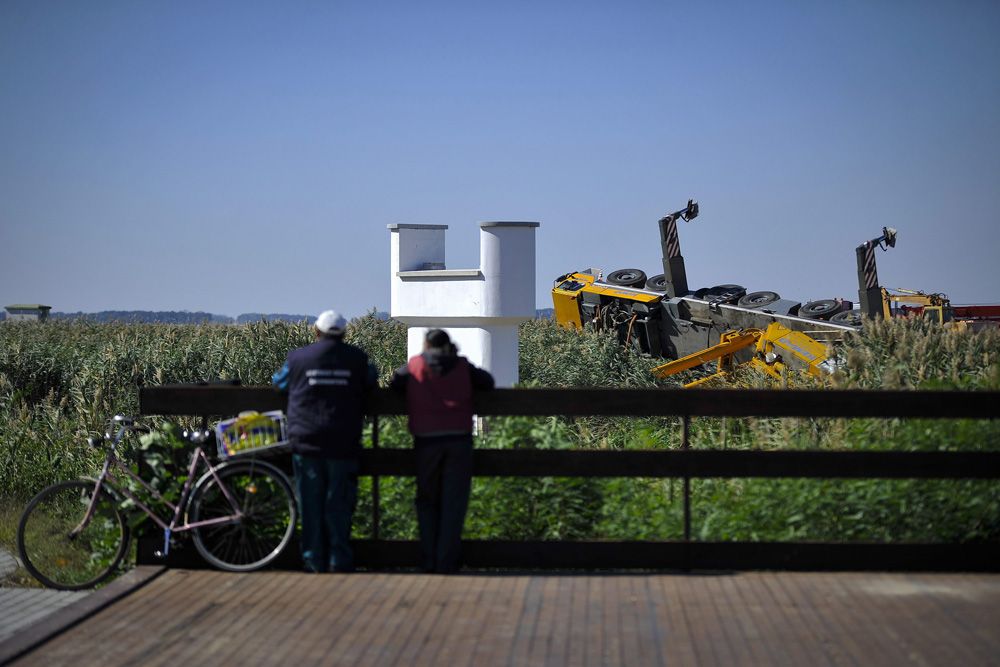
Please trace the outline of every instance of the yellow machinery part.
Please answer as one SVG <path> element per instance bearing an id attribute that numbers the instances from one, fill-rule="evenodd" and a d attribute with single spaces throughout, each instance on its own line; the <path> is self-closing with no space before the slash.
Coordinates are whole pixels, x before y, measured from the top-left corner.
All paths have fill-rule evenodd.
<path id="1" fill-rule="evenodd" d="M 651 371 L 656 378 L 664 378 L 717 360 L 719 365 L 717 373 L 685 384 L 684 388 L 692 388 L 727 375 L 731 370 L 733 354 L 750 346 L 755 346 L 755 352 L 748 364 L 775 379 L 782 378 L 788 359 L 793 357 L 802 364 L 809 374 L 821 375 L 820 365 L 827 360 L 828 352 L 826 346 L 803 333 L 791 330 L 775 321 L 764 330 L 755 329 L 735 330 L 722 334 L 719 344 L 656 367 Z"/>
<path id="2" fill-rule="evenodd" d="M 912 304 L 918 306 L 923 306 L 924 311 L 931 311 L 931 317 L 937 321 L 944 322 L 944 316 L 943 309 L 951 305 L 949 299 L 943 294 L 938 293 L 930 294 L 916 290 L 897 288 L 892 291 L 882 286 L 881 290 L 883 317 L 887 319 L 892 317 L 893 313 L 892 308 L 893 304 Z"/>
<path id="3" fill-rule="evenodd" d="M 594 282 L 594 275 L 579 273 L 571 273 L 560 279 L 552 291 L 555 318 L 558 324 L 568 328 L 582 329 L 581 313 L 579 299 L 584 290 Z"/>
<path id="4" fill-rule="evenodd" d="M 663 295 L 646 293 L 641 291 L 622 288 L 604 284 L 597 284 L 593 275 L 585 273 L 570 273 L 558 280 L 552 292 L 555 320 L 561 325 L 568 328 L 581 329 L 583 325 L 581 317 L 580 298 L 585 292 L 603 297 L 649 304 L 657 303 L 662 300 Z"/>
<path id="5" fill-rule="evenodd" d="M 651 372 L 656 378 L 662 378 L 688 370 L 716 360 L 720 360 L 720 373 L 724 373 L 722 366 L 733 353 L 755 344 L 763 333 L 755 328 L 741 331 L 730 331 L 721 335 L 719 344 L 656 367 Z M 701 382 L 697 381 L 691 385 Z"/>
<path id="6" fill-rule="evenodd" d="M 603 284 L 592 284 L 582 290 L 590 293 L 648 304 L 659 302 L 663 299 L 663 294 L 653 294 L 625 289 Z"/>
<path id="7" fill-rule="evenodd" d="M 819 376 L 822 372 L 819 366 L 828 359 L 828 351 L 826 346 L 804 333 L 791 330 L 776 322 L 772 322 L 763 333 L 757 345 L 757 353 L 755 360 L 761 362 L 753 365 L 758 367 L 770 365 L 776 357 L 786 358 L 791 355 L 804 365 L 807 372 Z M 777 374 L 773 373 L 768 373 L 775 377 L 780 377 L 780 370 Z"/>

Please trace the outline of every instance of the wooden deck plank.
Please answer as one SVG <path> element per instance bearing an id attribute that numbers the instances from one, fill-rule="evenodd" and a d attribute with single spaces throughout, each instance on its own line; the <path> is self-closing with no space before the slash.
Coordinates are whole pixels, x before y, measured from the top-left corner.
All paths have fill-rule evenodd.
<path id="1" fill-rule="evenodd" d="M 406 577 L 414 582 L 407 595 L 401 603 L 398 610 L 398 630 L 394 632 L 387 632 L 380 647 L 372 647 L 378 649 L 377 663 L 385 665 L 401 664 L 398 659 L 409 644 L 418 624 L 414 621 L 420 618 L 419 611 L 426 608 L 433 589 L 431 577 L 417 577 Z"/>
<path id="2" fill-rule="evenodd" d="M 653 603 L 653 608 L 662 638 L 662 653 L 667 664 L 684 666 L 697 664 L 693 646 L 689 639 L 690 633 L 685 616 L 679 587 L 682 577 L 651 577 L 646 580 Z"/>
<path id="3" fill-rule="evenodd" d="M 601 579 L 595 576 L 586 580 L 587 587 L 586 608 L 587 627 L 590 632 L 587 645 L 588 649 L 586 653 L 584 664 L 588 666 L 601 665 L 603 661 L 603 633 L 595 630 L 603 626 L 603 608 L 601 602 Z"/>
<path id="4" fill-rule="evenodd" d="M 147 585 L 147 590 L 143 596 L 132 595 L 86 619 L 82 624 L 93 628 L 90 634 L 93 640 L 93 651 L 96 657 L 110 664 L 120 655 L 128 651 L 114 638 L 123 636 L 115 632 L 128 632 L 129 618 L 118 619 L 118 613 L 123 608 L 128 609 L 130 604 L 148 597 L 150 593 L 154 596 L 167 595 L 171 590 L 168 580 L 169 572 L 158 577 Z M 81 626 L 76 626 L 47 642 L 43 647 L 47 658 L 35 662 L 38 651 L 31 652 L 24 660 L 24 664 L 71 663 L 75 658 L 78 651 L 74 638 Z M 142 618 L 144 612 L 150 618 L 155 617 L 155 611 L 137 606 L 135 616 Z"/>
<path id="5" fill-rule="evenodd" d="M 587 592 L 589 585 L 589 580 L 581 583 L 567 577 L 564 583 L 570 593 L 568 626 L 566 633 L 566 660 L 564 664 L 575 665 L 584 665 L 586 661 L 586 646 L 588 637 L 587 618 Z"/>
<path id="6" fill-rule="evenodd" d="M 395 664 L 406 665 L 413 664 L 418 656 L 429 643 L 434 626 L 442 616 L 445 604 L 441 598 L 446 578 L 432 575 L 425 575 L 428 580 L 428 593 L 422 603 L 414 608 L 416 624 L 414 628 L 414 632 L 410 635 L 408 644 L 404 646 Z"/>
<path id="7" fill-rule="evenodd" d="M 705 606 L 709 614 L 710 623 L 709 630 L 716 654 L 725 664 L 739 664 L 747 662 L 746 651 L 748 647 L 742 635 L 738 618 L 738 611 L 730 606 L 723 583 L 731 578 L 730 574 L 704 576 L 702 593 L 705 597 Z"/>
<path id="8" fill-rule="evenodd" d="M 145 665 L 172 665 L 189 660 L 193 654 L 211 662 L 238 650 L 254 638 L 249 629 L 255 627 L 257 620 L 283 590 L 287 580 L 285 576 L 254 577 L 249 574 L 230 574 L 214 571 L 192 571 L 178 574 L 176 590 L 182 594 L 186 591 L 190 596 L 181 599 L 174 609 L 174 615 L 162 631 L 162 641 L 153 641 L 145 651 L 137 654 L 130 664 Z M 149 604 L 156 606 L 161 601 L 151 600 Z M 241 637 L 240 641 L 231 641 L 235 637 Z"/>
<path id="9" fill-rule="evenodd" d="M 868 622 L 875 623 L 880 630 L 876 636 L 869 637 L 869 645 L 878 646 L 887 656 L 911 655 L 910 646 L 912 639 L 906 629 L 906 623 L 897 623 L 888 615 L 902 612 L 908 614 L 905 608 L 895 609 L 891 599 L 879 594 L 877 582 L 882 576 L 876 573 L 862 579 L 852 576 L 838 578 L 839 587 L 845 590 L 852 608 L 861 609 Z"/>
<path id="10" fill-rule="evenodd" d="M 389 574 L 370 574 L 365 576 L 374 577 L 373 587 L 364 606 L 358 609 L 359 623 L 352 624 L 351 634 L 346 635 L 344 644 L 334 646 L 332 658 L 345 664 L 357 664 L 369 646 L 382 633 L 385 620 L 405 593 L 400 586 L 394 585 L 397 579 Z"/>
<path id="11" fill-rule="evenodd" d="M 644 641 L 639 632 L 641 621 L 638 610 L 638 599 L 632 587 L 632 578 L 628 576 L 620 576 L 615 582 L 618 590 L 621 645 L 622 649 L 621 654 L 626 664 L 650 664 L 642 659 L 643 649 L 641 645 Z"/>
<path id="12" fill-rule="evenodd" d="M 716 625 L 715 611 L 705 593 L 705 575 L 695 575 L 681 580 L 682 597 L 680 602 L 685 612 L 689 640 L 693 645 L 697 664 L 723 664 L 724 647 L 718 646 L 718 631 Z"/>
<path id="13" fill-rule="evenodd" d="M 390 585 L 391 575 L 374 573 L 348 575 L 361 580 L 362 587 L 354 603 L 345 614 L 339 617 L 337 623 L 328 629 L 331 638 L 324 653 L 324 659 L 340 663 L 340 656 L 349 649 L 368 624 L 378 622 L 375 614 L 380 606 L 391 593 L 391 590 L 387 590 Z"/>
<path id="14" fill-rule="evenodd" d="M 491 608 L 502 606 L 495 597 L 496 593 L 495 586 L 498 577 L 477 577 L 477 596 L 474 604 L 468 615 L 469 630 L 463 633 L 457 640 L 451 660 L 452 665 L 473 665 L 479 636 L 486 630 Z"/>
<path id="15" fill-rule="evenodd" d="M 174 592 L 181 597 L 171 606 L 176 606 L 177 623 L 173 620 L 163 642 L 151 642 L 149 651 L 138 654 L 133 662 L 151 665 L 169 665 L 184 661 L 187 655 L 194 651 L 208 659 L 233 651 L 240 642 L 232 642 L 231 637 L 241 637 L 253 624 L 252 610 L 261 607 L 270 590 L 280 590 L 281 579 L 272 576 L 264 580 L 245 574 L 228 575 L 217 571 L 171 572 L 176 579 Z M 168 601 L 155 599 L 147 602 L 150 606 L 166 605 Z M 230 611 L 234 606 L 239 608 L 238 614 Z"/>
<path id="16" fill-rule="evenodd" d="M 992 614 L 988 605 L 981 604 L 984 594 L 1000 592 L 1000 581 L 987 582 L 971 591 L 967 591 L 968 575 L 952 575 L 936 579 L 920 575 L 910 575 L 904 580 L 918 591 L 935 590 L 940 593 L 929 597 L 929 602 L 934 608 L 934 613 L 942 615 L 944 621 L 942 627 L 951 643 L 956 644 L 956 652 L 961 651 L 960 659 L 975 661 L 997 660 L 1000 655 L 1000 634 L 996 631 L 998 620 L 994 609 Z"/>
<path id="17" fill-rule="evenodd" d="M 218 664 L 238 664 L 238 658 L 268 650 L 270 660 L 277 664 L 293 660 L 300 664 L 308 643 L 323 639 L 329 625 L 329 620 L 326 616 L 330 597 L 348 588 L 351 582 L 341 574 L 326 576 L 315 573 L 301 572 L 288 581 L 282 591 L 283 604 L 274 605 L 269 609 L 262 609 L 262 613 L 268 615 L 267 625 L 268 633 L 259 632 L 248 638 L 248 642 L 241 644 L 239 651 L 218 656 Z M 277 646 L 270 646 L 269 635 L 280 635 L 284 640 Z"/>
<path id="18" fill-rule="evenodd" d="M 827 616 L 842 619 L 844 624 L 849 629 L 854 623 L 871 628 L 883 628 L 888 630 L 864 634 L 850 633 L 841 640 L 847 650 L 858 659 L 878 664 L 887 664 L 892 662 L 899 656 L 898 639 L 889 635 L 895 632 L 887 627 L 884 610 L 873 604 L 871 600 L 860 598 L 851 582 L 853 577 L 843 576 L 827 573 L 810 575 L 821 579 L 821 584 L 829 593 L 825 600 L 828 607 Z"/>
<path id="19" fill-rule="evenodd" d="M 782 662 L 797 665 L 809 664 L 810 657 L 795 636 L 792 627 L 783 615 L 777 613 L 767 604 L 772 595 L 768 589 L 766 576 L 759 573 L 745 573 L 740 575 L 742 585 L 738 586 L 742 603 L 742 611 L 749 616 L 756 630 L 764 659 L 764 664 L 774 664 Z"/>
<path id="20" fill-rule="evenodd" d="M 572 595 L 573 591 L 572 581 L 570 577 L 562 576 L 557 578 L 554 604 L 555 608 L 553 620 L 554 628 L 545 660 L 546 665 L 561 665 L 572 664 L 569 662 L 570 640 L 572 627 L 573 605 Z"/>
<path id="21" fill-rule="evenodd" d="M 439 665 L 454 665 L 468 660 L 470 656 L 469 645 L 479 633 L 480 628 L 476 628 L 473 619 L 479 606 L 484 603 L 483 590 L 486 583 L 486 577 L 468 575 L 468 576 L 447 577 L 446 585 L 449 591 L 449 597 L 454 606 L 450 622 L 444 627 L 437 644 L 437 650 L 431 658 L 428 664 Z"/>
<path id="22" fill-rule="evenodd" d="M 803 573 L 572 575 L 557 576 L 472 574 L 456 576 L 393 574 L 313 575 L 275 572 L 235 574 L 212 571 L 170 571 L 31 651 L 15 664 L 130 665 L 227 664 L 461 665 L 654 664 L 686 665 L 759 664 L 992 664 L 1000 652 L 1000 575 L 968 575 L 840 573 Z"/>
<path id="23" fill-rule="evenodd" d="M 863 649 L 857 653 L 852 650 L 858 635 L 848 631 L 850 619 L 836 613 L 836 605 L 831 603 L 833 596 L 828 586 L 824 585 L 824 573 L 817 573 L 807 577 L 800 576 L 795 579 L 795 590 L 801 591 L 800 596 L 802 607 L 811 617 L 810 623 L 815 627 L 822 626 L 827 639 L 826 646 L 834 665 L 858 665 L 865 661 Z"/>
<path id="24" fill-rule="evenodd" d="M 219 637 L 211 644 L 210 659 L 214 664 L 228 664 L 253 663 L 262 654 L 266 654 L 269 660 L 278 665 L 287 658 L 300 663 L 307 642 L 321 639 L 329 622 L 324 613 L 330 596 L 348 584 L 343 575 L 326 576 L 313 573 L 286 573 L 278 580 L 276 588 L 259 597 L 257 603 L 248 608 L 228 604 L 223 613 L 243 617 L 244 628 L 255 627 L 261 631 L 244 633 L 246 641 L 230 643 L 230 651 L 223 650 L 224 637 Z M 275 646 L 273 637 L 281 637 L 282 641 Z"/>
<path id="25" fill-rule="evenodd" d="M 794 590 L 784 584 L 784 578 L 769 578 L 767 588 L 776 604 L 778 613 L 782 615 L 793 628 L 793 639 L 807 656 L 809 665 L 830 665 L 835 664 L 834 657 L 826 645 L 828 639 L 825 627 L 815 627 L 816 619 L 809 616 L 804 600 L 794 594 Z"/>
<path id="26" fill-rule="evenodd" d="M 313 627 L 321 628 L 309 636 L 309 640 L 298 654 L 305 665 L 325 665 L 336 661 L 334 650 L 343 628 L 348 627 L 356 615 L 357 610 L 371 590 L 380 583 L 374 575 L 343 574 L 340 581 L 336 582 L 337 590 L 332 592 L 327 586 L 323 589 L 325 602 L 323 618 L 314 619 Z"/>
<path id="27" fill-rule="evenodd" d="M 512 664 L 522 665 L 527 663 L 534 626 L 536 625 L 541 605 L 541 577 L 530 576 L 526 579 L 524 592 L 517 611 L 517 620 L 516 631 L 511 643 L 510 660 Z"/>
<path id="28" fill-rule="evenodd" d="M 974 651 L 970 651 L 968 642 L 959 638 L 965 634 L 962 627 L 953 623 L 951 617 L 936 610 L 930 596 L 913 595 L 919 589 L 907 575 L 888 577 L 884 573 L 871 580 L 873 586 L 858 585 L 857 576 L 850 579 L 870 601 L 870 605 L 883 611 L 884 625 L 894 629 L 902 647 L 908 655 L 921 655 L 931 657 L 933 661 L 942 664 L 974 664 L 978 661 Z M 935 621 L 919 633 L 911 633 L 906 630 L 922 619 L 931 619 Z M 939 585 L 944 588 L 946 583 Z"/>
<path id="29" fill-rule="evenodd" d="M 512 659 L 512 649 L 519 625 L 518 615 L 523 606 L 529 578 L 522 576 L 499 576 L 494 579 L 498 590 L 497 604 L 491 606 L 489 627 L 492 631 L 479 638 L 473 660 L 473 665 L 490 664 L 505 664 Z"/>
<path id="30" fill-rule="evenodd" d="M 412 608 L 417 600 L 421 595 L 427 581 L 426 577 L 404 576 L 393 582 L 397 587 L 400 595 L 398 600 L 381 621 L 378 628 L 377 640 L 369 643 L 359 661 L 363 665 L 370 665 L 389 664 L 390 648 L 394 643 L 400 647 L 403 642 L 399 640 L 400 635 L 405 636 L 410 624 L 406 622 Z"/>
<path id="31" fill-rule="evenodd" d="M 619 610 L 618 588 L 616 584 L 616 577 L 603 577 L 599 580 L 601 585 L 602 611 L 604 622 L 601 628 L 603 636 L 602 646 L 603 664 L 622 664 L 621 629 L 621 622 Z"/>
<path id="32" fill-rule="evenodd" d="M 535 581 L 538 587 L 539 603 L 537 614 L 537 619 L 530 628 L 526 664 L 536 666 L 544 666 L 552 638 L 553 628 L 553 619 L 555 612 L 555 591 L 558 585 L 558 577 L 540 577 Z"/>

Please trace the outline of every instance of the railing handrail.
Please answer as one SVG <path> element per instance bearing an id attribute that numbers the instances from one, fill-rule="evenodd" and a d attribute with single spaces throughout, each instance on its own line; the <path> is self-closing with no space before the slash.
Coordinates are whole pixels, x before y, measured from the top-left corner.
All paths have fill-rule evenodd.
<path id="1" fill-rule="evenodd" d="M 689 449 L 691 417 L 779 417 L 993 419 L 1000 417 L 1000 391 L 734 390 L 606 389 L 500 389 L 476 395 L 475 410 L 480 415 L 680 417 L 680 449 L 603 451 L 583 449 L 475 449 L 472 468 L 475 476 L 560 477 L 673 477 L 682 479 L 683 541 L 555 543 L 492 541 L 470 543 L 469 564 L 491 567 L 712 567 L 775 567 L 787 569 L 940 569 L 997 571 L 1000 567 L 1000 544 L 987 542 L 961 544 L 742 542 L 710 543 L 692 540 L 691 478 L 709 477 L 1000 479 L 1000 451 L 841 451 Z M 390 566 L 414 562 L 416 543 L 380 540 L 379 476 L 412 476 L 417 471 L 413 449 L 379 449 L 379 416 L 405 414 L 405 399 L 382 387 L 369 393 L 366 407 L 372 418 L 372 447 L 361 454 L 361 474 L 372 476 L 372 522 L 374 539 L 358 542 L 359 553 L 368 564 Z M 213 385 L 168 385 L 145 387 L 140 390 L 140 412 L 146 415 L 230 416 L 241 411 L 284 409 L 288 397 L 272 388 Z"/>
<path id="2" fill-rule="evenodd" d="M 993 419 L 1000 417 L 1000 391 L 801 390 L 637 389 L 519 389 L 496 389 L 476 396 L 475 409 L 481 415 L 569 416 L 811 417 L 952 419 L 956 418 Z M 265 410 L 282 409 L 287 401 L 285 395 L 270 387 L 180 384 L 144 387 L 140 389 L 140 410 L 142 414 L 169 415 L 229 415 L 248 409 Z M 405 415 L 404 398 L 388 389 L 378 388 L 369 393 L 368 412 L 379 415 Z"/>

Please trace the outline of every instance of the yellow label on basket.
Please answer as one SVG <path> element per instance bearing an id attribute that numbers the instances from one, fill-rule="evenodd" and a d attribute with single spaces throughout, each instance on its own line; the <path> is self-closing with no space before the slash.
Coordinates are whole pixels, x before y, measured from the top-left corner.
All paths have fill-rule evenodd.
<path id="1" fill-rule="evenodd" d="M 280 423 L 272 417 L 255 413 L 244 413 L 223 429 L 222 434 L 225 448 L 230 452 L 234 452 L 263 447 L 279 442 L 281 438 Z"/>

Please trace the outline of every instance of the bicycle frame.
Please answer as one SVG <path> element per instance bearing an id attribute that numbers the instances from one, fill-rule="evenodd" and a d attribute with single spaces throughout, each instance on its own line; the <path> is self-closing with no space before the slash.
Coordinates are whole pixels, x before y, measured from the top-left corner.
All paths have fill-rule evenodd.
<path id="1" fill-rule="evenodd" d="M 163 497 L 161 493 L 127 467 L 116 455 L 115 448 L 130 428 L 122 426 L 108 448 L 102 470 L 95 483 L 95 488 L 86 512 L 80 523 L 70 532 L 70 537 L 74 538 L 86 528 L 93 516 L 100 493 L 105 484 L 133 502 L 164 531 L 164 544 L 163 555 L 168 554 L 171 533 L 188 531 L 197 528 L 240 521 L 243 517 L 243 513 L 229 489 L 217 474 L 217 468 L 209 459 L 199 444 L 192 453 L 188 469 L 188 475 L 176 505 Z M 200 462 L 203 462 L 223 493 L 233 511 L 231 515 L 189 523 L 185 518 L 184 524 L 179 524 L 182 510 L 185 506 L 193 489 L 193 481 Z M 167 506 L 174 512 L 169 524 L 134 495 L 115 475 L 116 471 L 137 482 L 150 493 L 159 502 Z"/>

